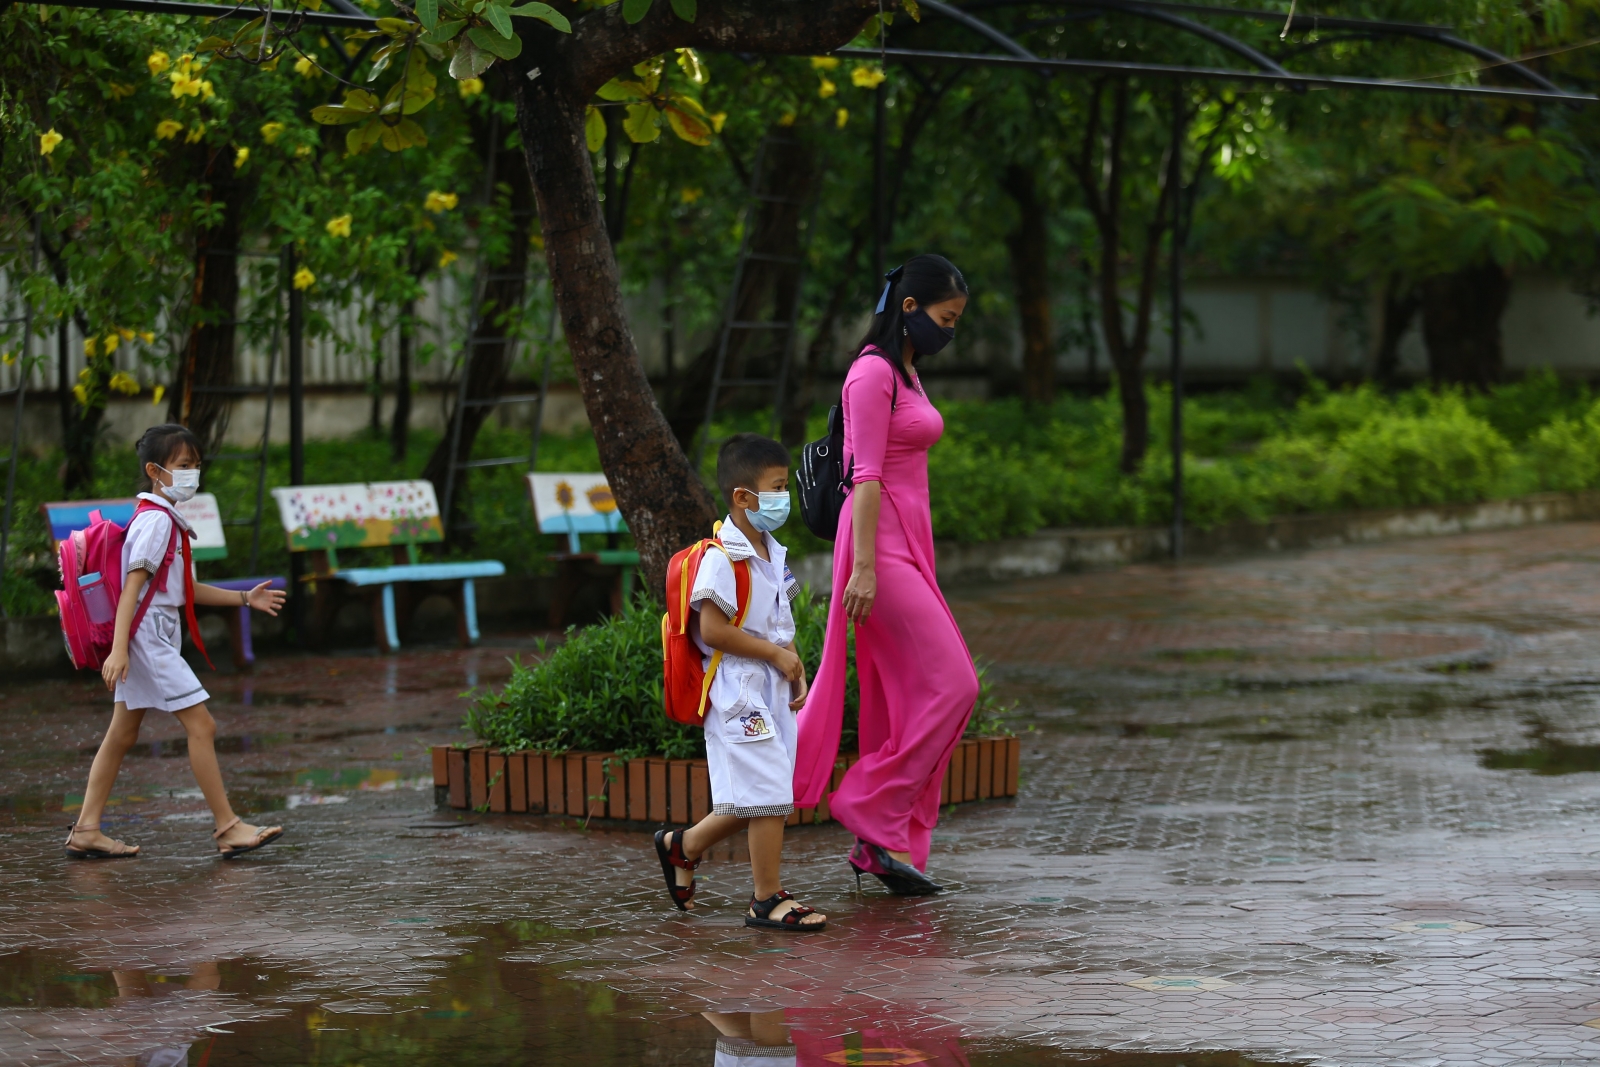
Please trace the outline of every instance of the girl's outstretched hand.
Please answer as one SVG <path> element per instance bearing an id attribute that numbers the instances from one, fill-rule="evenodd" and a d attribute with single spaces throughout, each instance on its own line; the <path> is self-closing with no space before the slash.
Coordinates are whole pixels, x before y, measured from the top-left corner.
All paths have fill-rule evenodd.
<path id="1" fill-rule="evenodd" d="M 128 672 L 129 664 L 129 655 L 127 651 L 113 648 L 104 662 L 102 668 L 102 676 L 108 690 L 114 692 L 117 683 L 125 678 Z"/>
<path id="2" fill-rule="evenodd" d="M 248 595 L 249 606 L 257 610 L 263 611 L 272 616 L 276 616 L 286 599 L 286 594 L 283 590 L 270 589 L 270 580 L 262 582 L 251 590 Z"/>

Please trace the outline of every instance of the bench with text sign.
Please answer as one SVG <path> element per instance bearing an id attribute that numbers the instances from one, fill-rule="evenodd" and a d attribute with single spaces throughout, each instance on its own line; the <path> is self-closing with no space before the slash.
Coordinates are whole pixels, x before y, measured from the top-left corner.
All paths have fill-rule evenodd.
<path id="1" fill-rule="evenodd" d="M 527 475 L 529 490 L 540 533 L 567 537 L 567 552 L 552 553 L 549 558 L 558 563 L 557 586 L 551 602 L 549 625 L 560 630 L 572 599 L 586 574 L 597 572 L 613 579 L 610 601 L 613 614 L 625 611 L 631 598 L 633 577 L 640 560 L 637 551 L 615 548 L 618 536 L 628 530 L 604 474 L 578 471 L 574 473 L 531 473 Z M 607 549 L 585 553 L 579 537 L 584 534 L 607 534 Z"/>
<path id="2" fill-rule="evenodd" d="M 368 591 L 377 646 L 383 651 L 398 650 L 400 622 L 408 619 L 422 595 L 437 586 L 455 605 L 459 641 L 468 646 L 479 639 L 474 579 L 502 576 L 506 567 L 498 560 L 419 563 L 418 545 L 443 541 L 443 527 L 432 483 L 420 480 L 273 488 L 290 552 L 312 552 L 314 573 L 305 579 L 315 583 L 313 634 L 324 633 L 335 609 L 335 590 L 341 587 Z M 340 564 L 339 551 L 389 547 L 393 563 L 385 566 L 351 567 Z"/>
<path id="3" fill-rule="evenodd" d="M 91 513 L 97 512 L 107 520 L 125 527 L 131 521 L 138 504 L 137 498 L 43 503 L 41 508 L 54 541 L 59 542 L 91 524 Z M 220 512 L 215 496 L 209 493 L 201 493 L 176 508 L 194 530 L 192 557 L 195 562 L 224 559 L 228 553 Z M 254 663 L 249 607 L 221 608 L 197 605 L 197 612 L 220 611 L 228 625 L 234 665 L 242 669 Z M 205 584 L 231 590 L 248 590 L 268 580 L 274 589 L 287 588 L 287 580 L 280 576 L 251 577 L 205 580 Z"/>

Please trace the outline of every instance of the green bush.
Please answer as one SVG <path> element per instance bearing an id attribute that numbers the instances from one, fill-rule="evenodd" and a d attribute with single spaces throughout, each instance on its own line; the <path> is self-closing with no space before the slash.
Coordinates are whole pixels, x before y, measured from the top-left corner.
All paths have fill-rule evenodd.
<path id="1" fill-rule="evenodd" d="M 569 628 L 562 644 L 535 663 L 513 662 L 512 676 L 502 690 L 476 693 L 464 724 L 481 742 L 508 751 L 531 750 L 557 752 L 570 750 L 614 752 L 627 759 L 651 754 L 675 758 L 703 758 L 705 750 L 703 729 L 670 722 L 663 711 L 659 609 L 641 599 L 633 612 L 583 629 Z M 812 679 L 820 662 L 828 611 L 827 601 L 804 594 L 793 602 L 797 633 L 796 643 Z M 968 736 L 989 736 L 1002 731 L 1009 706 L 1000 704 L 980 665 L 980 696 L 968 728 Z M 854 662 L 854 633 L 850 634 L 841 752 L 858 748 L 859 689 Z"/>

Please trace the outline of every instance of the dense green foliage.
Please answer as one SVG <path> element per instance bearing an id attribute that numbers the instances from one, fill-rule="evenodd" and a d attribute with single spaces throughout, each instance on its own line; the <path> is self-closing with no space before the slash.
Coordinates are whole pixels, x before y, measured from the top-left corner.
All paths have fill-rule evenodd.
<path id="1" fill-rule="evenodd" d="M 581 630 L 571 628 L 562 644 L 537 663 L 516 663 L 504 689 L 480 694 L 468 712 L 465 725 L 483 742 L 505 750 L 582 751 L 614 752 L 629 758 L 648 754 L 687 759 L 705 755 L 704 730 L 671 722 L 662 712 L 662 677 L 659 615 L 643 601 L 635 611 Z M 826 602 L 803 595 L 793 603 L 797 629 L 796 646 L 812 678 L 821 659 L 828 610 Z M 991 736 L 1005 731 L 1004 716 L 1009 709 L 999 703 L 980 665 L 981 692 L 968 729 L 968 736 Z M 851 635 L 841 752 L 856 748 L 859 697 Z"/>

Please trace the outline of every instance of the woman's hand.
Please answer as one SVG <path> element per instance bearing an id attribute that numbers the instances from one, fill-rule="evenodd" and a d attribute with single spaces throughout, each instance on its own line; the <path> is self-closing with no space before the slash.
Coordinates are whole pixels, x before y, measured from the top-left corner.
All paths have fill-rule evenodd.
<path id="1" fill-rule="evenodd" d="M 124 648 L 113 647 L 102 666 L 102 676 L 108 690 L 114 692 L 117 683 L 126 677 L 129 667 L 129 652 Z"/>
<path id="2" fill-rule="evenodd" d="M 853 571 L 847 583 L 843 596 L 843 606 L 847 617 L 858 624 L 869 616 L 876 596 L 876 577 L 874 568 L 859 566 Z"/>
<path id="3" fill-rule="evenodd" d="M 283 590 L 270 589 L 270 580 L 261 583 L 249 591 L 247 602 L 250 607 L 268 614 L 275 617 L 286 600 L 286 594 Z"/>

